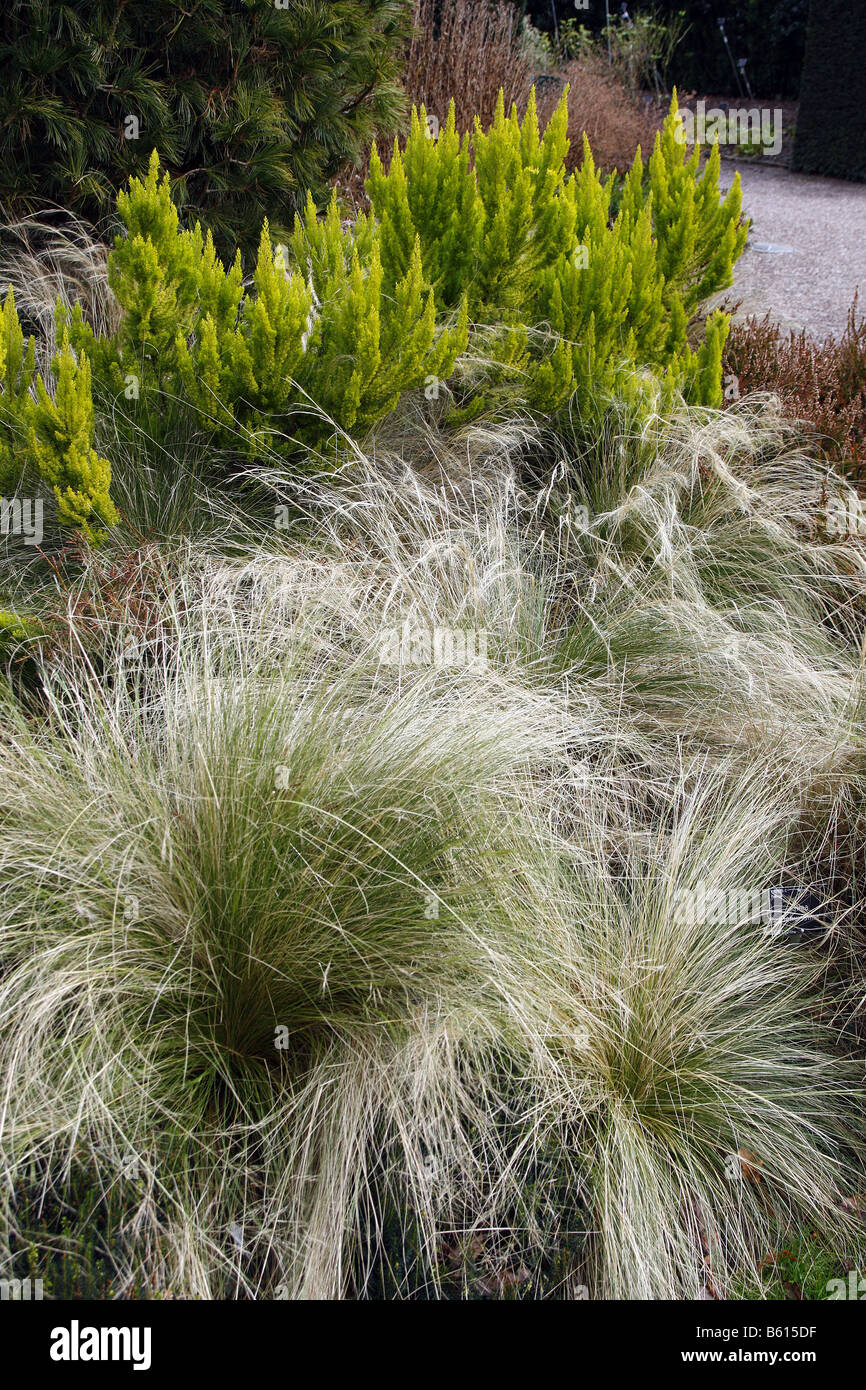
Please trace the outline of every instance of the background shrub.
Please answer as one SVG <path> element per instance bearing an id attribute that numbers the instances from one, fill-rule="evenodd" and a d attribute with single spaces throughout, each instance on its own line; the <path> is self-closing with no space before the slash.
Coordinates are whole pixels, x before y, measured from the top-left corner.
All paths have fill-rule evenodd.
<path id="1" fill-rule="evenodd" d="M 636 100 L 615 72 L 594 53 L 565 64 L 561 71 L 569 86 L 569 130 L 570 147 L 565 164 L 572 169 L 581 159 L 583 134 L 587 134 L 597 166 L 606 174 L 614 170 L 623 173 L 631 167 L 639 147 L 645 155 L 651 150 L 664 113 Z"/>
<path id="2" fill-rule="evenodd" d="M 323 202 L 329 180 L 346 164 L 359 159 L 376 129 L 394 130 L 406 109 L 398 74 L 412 10 L 409 0 L 298 0 L 279 8 L 269 0 L 204 0 L 185 10 L 163 0 L 45 4 L 43 0 L 10 0 L 0 14 L 0 66 L 5 74 L 0 99 L 0 200 L 27 212 L 50 200 L 94 222 L 111 215 L 117 192 L 131 174 L 144 173 L 154 148 L 176 179 L 176 197 L 211 228 L 220 247 L 255 252 L 264 217 L 276 228 L 290 226 L 293 210 L 303 206 L 307 191 Z"/>

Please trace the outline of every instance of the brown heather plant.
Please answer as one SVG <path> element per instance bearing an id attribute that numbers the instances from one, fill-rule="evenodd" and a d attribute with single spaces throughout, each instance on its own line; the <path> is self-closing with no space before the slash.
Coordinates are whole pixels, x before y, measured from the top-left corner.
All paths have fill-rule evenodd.
<path id="1" fill-rule="evenodd" d="M 568 168 L 573 168 L 582 161 L 583 133 L 588 136 L 596 165 L 607 174 L 615 169 L 622 172 L 631 167 L 638 147 L 648 157 L 664 113 L 655 107 L 643 107 L 602 60 L 583 58 L 570 63 L 561 71 L 569 86 L 569 128 L 570 148 L 566 163 Z"/>
<path id="2" fill-rule="evenodd" d="M 768 390 L 778 395 L 784 413 L 803 422 L 813 431 L 823 452 L 860 486 L 866 485 L 866 317 L 858 316 L 858 298 L 856 294 L 849 312 L 847 327 L 841 338 L 829 337 L 821 344 L 809 338 L 805 332 L 785 334 L 767 318 L 733 324 L 726 349 L 725 371 L 738 377 L 740 394 Z"/>

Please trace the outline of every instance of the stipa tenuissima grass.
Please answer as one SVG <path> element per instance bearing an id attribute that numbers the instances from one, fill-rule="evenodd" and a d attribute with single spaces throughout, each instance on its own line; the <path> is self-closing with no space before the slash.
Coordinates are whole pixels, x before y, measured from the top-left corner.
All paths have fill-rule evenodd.
<path id="1" fill-rule="evenodd" d="M 81 615 L 68 604 L 62 643 L 44 643 L 39 702 L 29 716 L 7 701 L 0 744 L 0 1149 L 7 1188 L 30 1162 L 58 1183 L 85 1160 L 105 1191 L 123 1189 L 125 1212 L 113 1249 L 121 1291 L 146 1283 L 176 1294 L 340 1296 L 369 1292 L 386 1262 L 396 1292 L 443 1291 L 454 1249 L 470 1248 L 488 1289 L 512 1288 L 531 1251 L 567 1246 L 570 1264 L 540 1291 L 568 1293 L 584 1280 L 596 1296 L 673 1297 L 723 1291 L 751 1273 L 773 1223 L 804 1217 L 848 1238 L 838 1199 L 859 1186 L 857 1083 L 821 1018 L 815 987 L 838 938 L 831 915 L 823 956 L 790 947 L 752 921 L 683 915 L 678 906 L 697 886 L 750 892 L 800 877 L 818 853 L 831 854 L 835 820 L 863 799 L 860 655 L 833 607 L 857 568 L 808 538 L 806 493 L 818 480 L 802 461 L 799 491 L 786 496 L 772 466 L 738 458 L 773 451 L 764 436 L 706 418 L 693 436 L 633 444 L 625 482 L 579 525 L 562 515 L 562 487 L 582 498 L 577 452 L 538 498 L 519 475 L 520 453 L 537 445 L 525 420 L 506 432 L 498 471 L 494 430 L 463 436 L 463 458 L 484 464 L 442 484 L 447 445 L 433 435 L 426 468 L 355 456 L 354 472 L 292 492 L 301 524 L 235 561 L 179 544 L 149 587 L 146 627 L 136 593 Z M 406 628 L 485 634 L 484 661 L 382 660 L 386 635 Z M 414 1250 L 412 1273 L 387 1251 Z"/>

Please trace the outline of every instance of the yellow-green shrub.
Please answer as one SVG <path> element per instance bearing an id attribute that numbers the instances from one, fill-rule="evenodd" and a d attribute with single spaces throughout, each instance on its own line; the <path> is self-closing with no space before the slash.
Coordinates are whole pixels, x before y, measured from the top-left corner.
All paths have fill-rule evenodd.
<path id="1" fill-rule="evenodd" d="M 567 175 L 564 162 L 568 147 L 566 97 L 541 134 L 533 95 L 522 123 L 500 100 L 492 127 L 460 137 L 452 113 L 436 139 L 429 137 L 424 111 L 414 113 L 405 150 L 396 147 L 387 173 L 373 148 L 368 186 L 372 211 L 343 226 L 335 197 L 323 218 L 310 200 L 287 245 L 274 246 L 265 223 L 254 270 L 246 281 L 239 254 L 227 268 L 200 226 L 183 230 L 155 151 L 145 180 L 133 179 L 117 205 L 126 229 L 110 256 L 108 280 L 124 314 L 116 337 L 98 341 L 77 310 L 60 321 L 83 364 L 90 359 L 103 387 L 138 404 L 153 429 L 167 397 L 190 409 L 193 419 L 228 450 L 258 456 L 270 447 L 285 453 L 337 429 L 361 432 L 387 414 L 408 391 L 450 376 L 470 340 L 469 320 L 483 334 L 473 358 L 491 364 L 464 389 L 468 411 L 482 410 L 493 384 L 504 381 L 536 410 L 555 411 L 576 394 L 579 400 L 643 392 L 649 376 L 703 404 L 721 404 L 721 357 L 729 322 L 717 312 L 698 334 L 693 322 L 704 297 L 728 284 L 745 239 L 738 182 L 722 201 L 716 149 L 703 170 L 677 139 L 676 100 L 645 170 L 639 151 L 625 182 L 617 216 L 611 217 L 611 182 L 603 183 L 586 142 L 582 167 Z"/>
<path id="2" fill-rule="evenodd" d="M 161 177 L 155 152 L 145 181 L 134 179 L 117 204 L 128 233 L 117 238 L 109 263 L 109 282 L 124 311 L 119 338 L 101 344 L 76 312 L 67 325 L 75 341 L 94 358 L 109 388 L 135 399 L 159 393 L 180 393 L 199 414 L 204 427 L 253 454 L 291 434 L 313 439 L 324 427 L 310 421 L 310 401 L 322 409 L 342 430 L 363 429 L 393 408 L 402 394 L 422 384 L 429 375 L 448 376 L 468 340 L 465 311 L 446 327 L 438 323 L 433 292 L 423 284 L 420 253 L 410 256 L 405 272 L 383 292 L 379 229 L 362 218 L 354 229 L 342 228 L 335 200 L 322 221 L 310 200 L 304 220 L 297 218 L 291 246 L 273 245 L 265 222 L 251 285 L 245 285 L 239 255 L 228 270 L 217 257 L 210 234 L 180 228 L 167 176 Z"/>
<path id="3" fill-rule="evenodd" d="M 697 351 L 689 346 L 689 325 L 702 300 L 731 283 L 733 264 L 746 243 L 738 179 L 724 200 L 719 196 L 719 150 L 714 147 L 702 173 L 697 148 L 689 157 L 678 138 L 676 97 L 645 171 L 639 151 L 626 179 L 619 213 L 611 220 L 611 183 L 601 181 L 586 138 L 581 169 L 567 176 L 564 162 L 567 149 L 567 93 L 541 136 L 533 95 L 522 123 L 500 100 L 492 127 L 485 133 L 477 120 L 473 137 L 456 133 L 453 108 L 437 138 L 430 138 L 424 110 L 413 112 L 411 130 L 403 152 L 396 144 L 387 173 L 374 147 L 367 187 L 374 216 L 381 226 L 382 262 L 391 281 L 404 274 L 417 239 L 425 275 L 444 309 L 466 296 L 473 321 L 510 328 L 506 355 L 515 375 L 524 379 L 530 401 L 540 409 L 556 409 L 576 390 L 600 392 L 623 388 L 633 367 L 649 367 L 702 404 L 721 404 L 721 357 L 728 325 L 724 314 L 711 315 Z M 524 334 L 525 327 L 550 329 L 549 334 Z"/>
<path id="4" fill-rule="evenodd" d="M 51 487 L 57 502 L 59 519 L 95 538 L 101 525 L 117 519 L 109 494 L 111 464 L 94 449 L 94 425 L 90 362 L 85 354 L 74 355 L 66 334 L 52 364 L 55 379 L 53 396 L 35 367 L 35 344 L 32 336 L 26 345 L 10 287 L 0 314 L 0 490 L 13 489 L 29 475 L 35 475 Z"/>

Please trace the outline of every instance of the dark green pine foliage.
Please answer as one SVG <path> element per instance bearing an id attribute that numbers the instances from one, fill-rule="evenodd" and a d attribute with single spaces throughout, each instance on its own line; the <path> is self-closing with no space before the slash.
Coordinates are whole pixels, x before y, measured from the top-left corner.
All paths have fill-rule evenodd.
<path id="1" fill-rule="evenodd" d="M 0 199 L 8 211 L 29 212 L 51 201 L 97 224 L 113 215 L 116 194 L 132 174 L 146 175 L 151 150 L 158 149 L 162 166 L 170 171 L 175 200 L 187 206 L 190 223 L 199 219 L 212 230 L 219 250 L 255 254 L 265 217 L 276 235 L 290 233 L 295 211 L 304 209 L 308 189 L 318 204 L 326 201 L 328 181 L 342 168 L 361 159 L 376 131 L 395 131 L 406 109 L 399 80 L 402 51 L 413 13 L 412 0 L 188 0 L 184 5 L 153 0 L 3 0 L 0 17 Z"/>
<path id="2" fill-rule="evenodd" d="M 852 5 L 849 0 L 813 0 L 808 31 L 793 159 L 793 166 L 800 171 L 861 180 L 866 179 L 866 7 L 861 0 Z"/>

